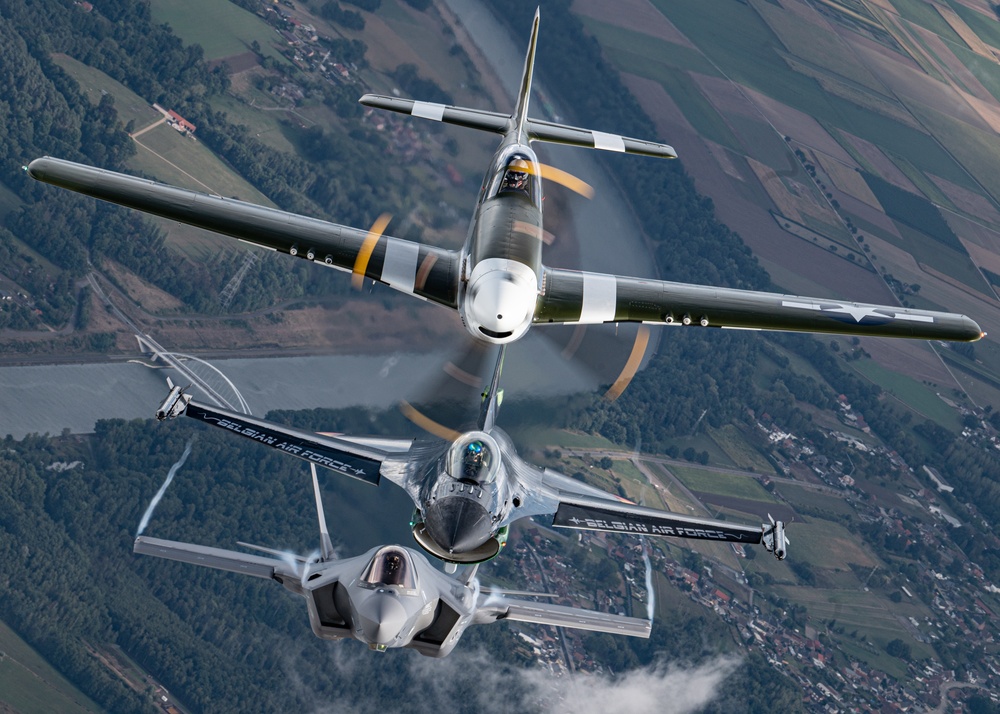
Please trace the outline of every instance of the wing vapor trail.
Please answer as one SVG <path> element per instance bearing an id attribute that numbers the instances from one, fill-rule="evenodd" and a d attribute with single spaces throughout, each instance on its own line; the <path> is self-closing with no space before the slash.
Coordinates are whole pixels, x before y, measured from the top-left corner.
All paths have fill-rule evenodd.
<path id="1" fill-rule="evenodd" d="M 189 440 L 181 457 L 170 469 L 164 482 L 151 501 L 144 514 L 140 522 L 136 535 L 137 537 L 143 533 L 147 526 L 155 510 L 173 479 L 177 472 L 185 462 L 191 452 L 193 440 Z"/>
<path id="2" fill-rule="evenodd" d="M 646 540 L 643 536 L 641 539 L 642 545 L 643 558 L 645 566 L 645 579 L 647 591 L 647 616 L 650 622 L 653 623 L 655 612 L 655 591 L 653 587 L 652 576 L 652 569 L 647 547 Z"/>

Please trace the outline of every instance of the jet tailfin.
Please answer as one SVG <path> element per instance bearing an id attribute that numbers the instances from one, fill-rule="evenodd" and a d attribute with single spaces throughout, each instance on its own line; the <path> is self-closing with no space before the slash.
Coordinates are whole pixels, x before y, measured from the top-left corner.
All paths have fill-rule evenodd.
<path id="1" fill-rule="evenodd" d="M 320 533 L 321 560 L 325 562 L 334 558 L 334 552 L 325 516 L 318 480 L 316 468 L 314 464 L 310 461 L 310 466 L 313 488 L 317 511 Z"/>

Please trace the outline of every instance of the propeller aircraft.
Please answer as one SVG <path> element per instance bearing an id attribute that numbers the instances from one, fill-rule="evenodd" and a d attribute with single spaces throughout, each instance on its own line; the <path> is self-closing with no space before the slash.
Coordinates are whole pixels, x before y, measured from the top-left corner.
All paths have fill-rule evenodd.
<path id="1" fill-rule="evenodd" d="M 362 96 L 362 105 L 497 134 L 502 137 L 483 180 L 464 246 L 457 252 L 384 235 L 384 218 L 367 231 L 223 197 L 201 193 L 50 157 L 37 158 L 24 169 L 36 180 L 236 238 L 255 245 L 351 273 L 357 286 L 367 278 L 458 312 L 468 333 L 481 343 L 508 344 L 522 337 L 533 325 L 638 322 L 645 324 L 763 330 L 780 330 L 975 342 L 985 334 L 970 317 L 950 313 L 636 278 L 625 276 L 550 268 L 543 264 L 542 178 L 558 178 L 560 173 L 540 164 L 530 143 L 545 142 L 660 158 L 677 158 L 669 145 L 529 118 L 529 104 L 540 18 L 536 10 L 514 114 L 507 114 L 372 94 Z"/>

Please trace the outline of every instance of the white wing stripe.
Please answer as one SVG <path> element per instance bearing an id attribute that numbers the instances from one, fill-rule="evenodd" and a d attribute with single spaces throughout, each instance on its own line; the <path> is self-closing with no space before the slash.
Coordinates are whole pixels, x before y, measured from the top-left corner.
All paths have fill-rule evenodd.
<path id="1" fill-rule="evenodd" d="M 380 279 L 394 288 L 411 294 L 414 290 L 419 248 L 417 244 L 408 241 L 387 240 L 384 262 Z"/>
<path id="2" fill-rule="evenodd" d="M 428 119 L 436 121 L 442 121 L 445 108 L 443 104 L 418 101 L 415 101 L 411 110 L 411 116 Z"/>
<path id="3" fill-rule="evenodd" d="M 594 143 L 594 148 L 597 149 L 621 152 L 625 152 L 626 150 L 623 138 L 618 135 L 610 134 L 597 131 L 592 131 Z"/>
<path id="4" fill-rule="evenodd" d="M 583 290 L 581 316 L 579 322 L 585 324 L 593 324 L 613 321 L 616 313 L 617 291 L 617 282 L 615 276 L 611 275 L 598 274 L 583 272 Z"/>
<path id="5" fill-rule="evenodd" d="M 934 321 L 934 317 L 927 315 L 923 315 L 904 313 L 895 313 L 895 319 L 929 323 Z"/>

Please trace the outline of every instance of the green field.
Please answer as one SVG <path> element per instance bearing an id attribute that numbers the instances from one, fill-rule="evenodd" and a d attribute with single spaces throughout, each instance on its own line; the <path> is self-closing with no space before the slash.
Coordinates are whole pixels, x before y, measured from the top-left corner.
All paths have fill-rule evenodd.
<path id="1" fill-rule="evenodd" d="M 286 62 L 273 46 L 281 39 L 276 31 L 255 15 L 230 2 L 205 2 L 201 0 L 151 0 L 150 6 L 153 22 L 169 24 L 173 31 L 186 44 L 197 44 L 201 46 L 207 61 L 244 53 L 250 50 L 253 41 L 258 41 L 262 54 Z"/>
<path id="2" fill-rule="evenodd" d="M 195 190 L 271 206 L 275 204 L 234 172 L 202 143 L 184 136 L 165 124 L 138 137 L 139 143 L 148 150 L 140 147 L 136 155 L 129 160 L 129 167 L 147 172 L 159 180 Z"/>
<path id="3" fill-rule="evenodd" d="M 672 464 L 669 468 L 686 487 L 694 491 L 734 497 L 761 502 L 774 502 L 775 500 L 760 484 L 751 474 L 744 477 L 731 474 L 727 474 L 693 467 L 679 466 Z"/>
<path id="4" fill-rule="evenodd" d="M 961 38 L 950 26 L 932 5 L 922 0 L 891 0 L 892 4 L 903 18 L 919 26 L 929 30 L 940 37 L 962 48 L 968 47 Z"/>
<path id="5" fill-rule="evenodd" d="M 967 253 L 948 248 L 924 233 L 896 221 L 897 229 L 903 238 L 902 243 L 893 236 L 886 236 L 890 241 L 898 245 L 911 254 L 919 262 L 943 273 L 986 295 L 992 295 L 989 286 Z"/>
<path id="6" fill-rule="evenodd" d="M 995 48 L 1000 48 L 1000 23 L 958 1 L 948 0 L 947 3 L 955 12 L 975 33 L 981 40 Z"/>
<path id="7" fill-rule="evenodd" d="M 660 81 L 664 73 L 675 73 L 679 70 L 693 71 L 703 75 L 718 77 L 719 73 L 709 61 L 697 50 L 624 28 L 607 24 L 587 17 L 582 17 L 584 24 L 600 43 L 603 48 L 610 52 L 621 70 Z"/>
<path id="8" fill-rule="evenodd" d="M 825 495 L 814 490 L 782 483 L 777 487 L 777 491 L 794 507 L 800 506 L 805 508 L 822 510 L 835 515 L 855 515 L 854 509 L 841 498 Z"/>
<path id="9" fill-rule="evenodd" d="M 874 566 L 878 562 L 862 544 L 860 537 L 852 533 L 839 524 L 811 516 L 808 522 L 796 522 L 787 527 L 790 543 L 794 543 L 795 557 L 808 563 L 815 568 L 838 570 L 847 569 L 850 562 L 867 567 Z"/>
<path id="10" fill-rule="evenodd" d="M 627 452 L 629 450 L 601 436 L 559 429 L 541 429 L 534 428 L 526 430 L 518 430 L 512 429 L 511 433 L 516 435 L 518 445 L 527 448 L 558 447 L 571 448 L 596 449 L 606 449 Z"/>
<path id="11" fill-rule="evenodd" d="M 52 55 L 53 61 L 65 70 L 79 84 L 81 89 L 92 103 L 97 104 L 105 92 L 113 96 L 115 103 L 115 108 L 124 125 L 133 120 L 136 131 L 160 119 L 162 115 L 152 107 L 152 98 L 141 97 L 104 73 L 65 55 Z"/>
<path id="12" fill-rule="evenodd" d="M 50 712 L 59 712 L 63 714 L 72 714 L 104 711 L 65 679 L 4 623 L 0 623 L 0 651 L 3 655 L 0 659 L 0 704 L 8 705 L 20 714 L 46 714 Z"/>
<path id="13" fill-rule="evenodd" d="M 716 430 L 706 427 L 709 436 L 738 468 L 752 470 L 758 473 L 775 473 L 770 463 L 755 446 L 748 442 L 739 428 L 732 424 L 727 424 Z"/>
<path id="14" fill-rule="evenodd" d="M 844 627 L 847 634 L 838 636 L 840 643 L 850 654 L 859 658 L 899 679 L 906 678 L 906 663 L 885 653 L 884 646 L 892 640 L 899 638 L 911 647 L 912 659 L 917 660 L 935 656 L 933 648 L 915 640 L 896 618 L 896 605 L 874 593 L 860 590 L 844 590 L 783 586 L 777 589 L 784 597 L 806 607 L 812 619 L 827 622 L 835 619 L 838 628 Z M 874 644 L 874 653 L 862 644 L 868 640 Z M 858 635 L 857 639 L 847 636 L 855 631 Z"/>
<path id="15" fill-rule="evenodd" d="M 847 363 L 860 373 L 893 395 L 920 415 L 937 423 L 946 428 L 956 432 L 961 430 L 961 415 L 939 398 L 933 389 L 911 378 L 888 369 L 871 359 L 862 359 Z"/>

